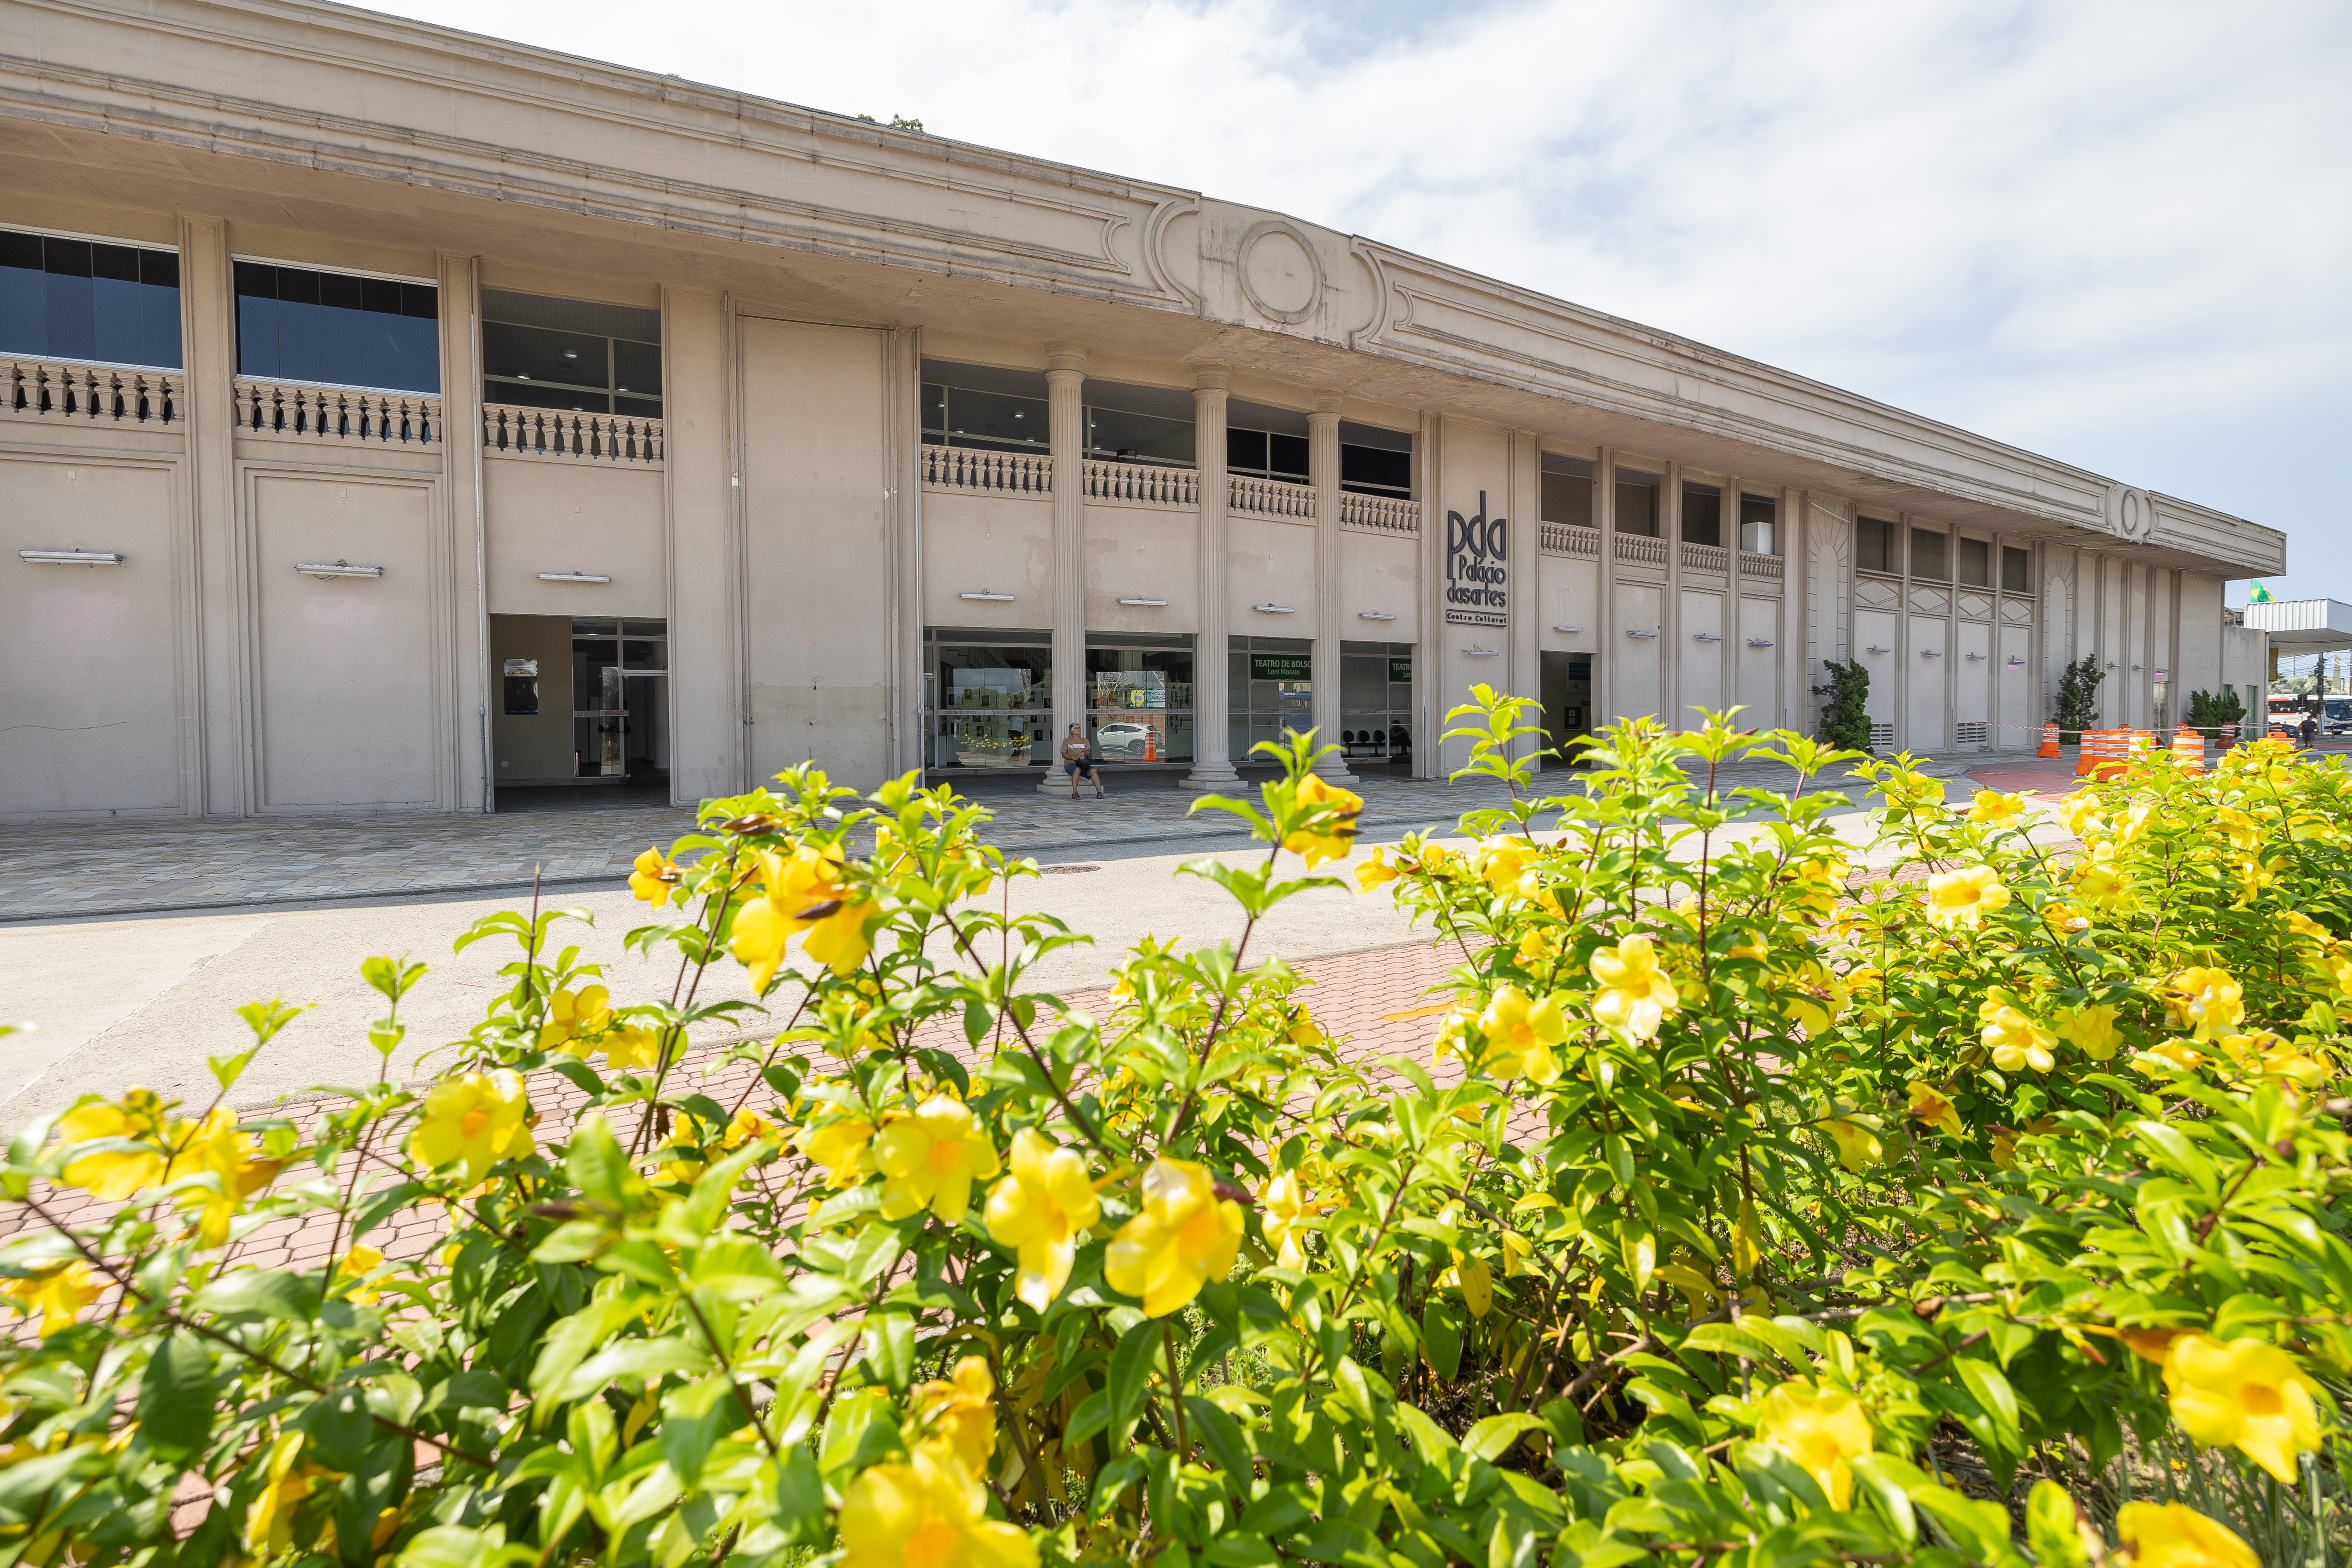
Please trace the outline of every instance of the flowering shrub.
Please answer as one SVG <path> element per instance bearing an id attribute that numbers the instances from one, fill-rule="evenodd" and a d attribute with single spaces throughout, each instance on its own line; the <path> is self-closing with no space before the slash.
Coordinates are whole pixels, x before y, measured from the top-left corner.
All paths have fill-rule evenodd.
<path id="1" fill-rule="evenodd" d="M 1255 804 L 1213 798 L 1266 846 L 1255 864 L 1192 863 L 1235 902 L 1236 939 L 1188 951 L 1150 940 L 1123 956 L 1099 1008 L 1070 1007 L 1025 979 L 1038 957 L 1084 938 L 985 896 L 1034 869 L 984 846 L 977 807 L 902 779 L 861 800 L 809 769 L 701 811 L 701 831 L 639 858 L 632 950 L 677 961 L 659 996 L 622 1004 L 559 934 L 571 911 L 495 914 L 460 940 L 512 942 L 509 984 L 429 1086 L 360 1085 L 308 1121 L 226 1109 L 247 1056 L 217 1061 L 214 1105 L 94 1096 L 8 1145 L 4 1195 L 26 1222 L 0 1257 L 21 1326 L 0 1358 L 0 1552 L 11 1563 L 844 1563 L 848 1568 L 1003 1568 L 1114 1560 L 1174 1568 L 1811 1563 L 2248 1564 L 2305 1540 L 2337 1496 L 2352 1329 L 2338 1009 L 2352 1002 L 2347 777 L 2260 743 L 2199 777 L 2162 752 L 2067 801 L 2063 854 L 2018 800 L 1986 792 L 1958 809 L 1905 761 L 1864 764 L 1879 799 L 1867 855 L 1811 779 L 1843 756 L 1799 737 L 1620 725 L 1594 744 L 1584 793 L 1531 800 L 1517 702 L 1491 697 L 1456 716 L 1514 804 L 1466 818 L 1467 844 L 1411 838 L 1359 864 L 1361 889 L 1402 901 L 1455 958 L 1429 1057 L 1368 1059 L 1318 1026 L 1298 975 L 1260 948 L 1258 922 L 1349 852 L 1359 800 L 1315 776 L 1302 739 Z M 240 1265 L 241 1237 L 289 1215 L 324 1230 L 325 1258 L 297 1272 Z M 422 964 L 369 963 L 387 1011 L 370 1037 L 390 1062 Z M 366 1238 L 420 1205 L 446 1215 L 446 1241 L 398 1258 Z M 1714 788 L 1720 765 L 1771 757 L 1801 777 L 1787 793 Z M 764 1006 L 699 1000 L 709 966 L 747 965 Z M 686 1031 L 758 1018 L 757 1040 L 689 1059 Z M 587 1104 L 561 1121 L 535 1105 L 561 1075 Z M 247 1008 L 260 1050 L 292 1013 Z"/>

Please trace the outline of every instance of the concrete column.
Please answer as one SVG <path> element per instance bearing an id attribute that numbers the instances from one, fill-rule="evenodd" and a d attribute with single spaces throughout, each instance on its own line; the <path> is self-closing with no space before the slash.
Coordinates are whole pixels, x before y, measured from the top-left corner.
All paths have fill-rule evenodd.
<path id="1" fill-rule="evenodd" d="M 445 471 L 452 608 L 449 647 L 454 735 L 451 763 L 456 809 L 484 813 L 493 811 L 494 787 L 488 745 L 489 646 L 487 596 L 486 523 L 482 495 L 481 389 L 478 258 L 443 251 L 436 258 L 441 312 Z"/>
<path id="2" fill-rule="evenodd" d="M 1593 468 L 1593 519 L 1598 539 L 1594 668 L 1591 685 L 1593 729 L 1624 715 L 1624 707 L 1616 679 L 1616 660 L 1621 643 L 1617 585 L 1618 564 L 1615 542 L 1614 449 L 1599 447 Z"/>
<path id="3" fill-rule="evenodd" d="M 181 255 L 184 393 L 189 481 L 195 701 L 190 719 L 192 785 L 184 795 L 190 815 L 244 816 L 251 811 L 246 647 L 243 550 L 234 470 L 233 380 L 236 371 L 231 265 L 225 222 L 211 216 L 181 215 L 177 226 Z"/>
<path id="4" fill-rule="evenodd" d="M 1718 689 L 1725 708 L 1736 707 L 1740 701 L 1738 660 L 1744 643 L 1743 577 L 1740 560 L 1740 480 L 1735 476 L 1726 476 L 1718 506 L 1719 537 L 1726 551 L 1726 584 L 1720 642 L 1717 645 L 1719 663 Z M 1733 721 L 1738 728 L 1773 728 L 1770 712 L 1749 712 L 1736 716 Z"/>
<path id="5" fill-rule="evenodd" d="M 1198 558 L 1196 584 L 1199 611 L 1194 662 L 1194 763 L 1181 786 L 1199 791 L 1223 791 L 1238 785 L 1239 777 L 1230 754 L 1229 631 L 1230 604 L 1226 532 L 1229 498 L 1225 438 L 1231 379 L 1230 369 L 1223 363 L 1204 363 L 1195 365 L 1195 440 L 1199 490 Z"/>
<path id="6" fill-rule="evenodd" d="M 1087 597 L 1085 524 L 1083 383 L 1088 356 L 1080 345 L 1060 342 L 1048 345 L 1049 443 L 1053 463 L 1053 563 L 1051 578 L 1053 697 L 1050 749 L 1055 759 L 1036 785 L 1039 793 L 1068 792 L 1058 760 L 1059 749 L 1072 723 L 1085 727 L 1089 700 L 1085 656 Z"/>
<path id="7" fill-rule="evenodd" d="M 1541 701 L 1541 460 L 1539 435 L 1530 430 L 1514 430 L 1508 437 L 1508 479 L 1505 500 L 1507 507 L 1505 542 L 1507 690 L 1512 696 Z M 1528 757 L 1548 743 L 1548 737 L 1540 733 L 1521 738 L 1513 747 L 1514 759 Z M 1543 721 L 1539 705 L 1536 721 Z"/>
<path id="8" fill-rule="evenodd" d="M 1683 708 L 1681 675 L 1685 630 L 1681 614 L 1683 505 L 1683 466 L 1678 460 L 1664 463 L 1659 502 L 1660 531 L 1665 552 L 1666 582 L 1662 595 L 1660 642 L 1660 719 L 1670 731 L 1694 729 L 1694 718 Z"/>
<path id="9" fill-rule="evenodd" d="M 1316 493 L 1316 626 L 1312 658 L 1313 697 L 1312 720 L 1320 744 L 1338 745 L 1342 730 L 1342 617 L 1345 613 L 1340 592 L 1340 491 L 1339 424 L 1344 395 L 1337 391 L 1318 391 L 1309 416 L 1309 478 Z M 1342 784 L 1355 782 L 1341 751 L 1335 751 L 1318 763 L 1317 773 Z"/>
<path id="10" fill-rule="evenodd" d="M 738 474 L 729 425 L 732 399 L 730 335 L 734 328 L 726 299 L 716 291 L 664 287 L 661 294 L 667 455 L 664 474 L 667 561 L 673 804 L 691 805 L 704 798 L 738 794 L 745 788 L 750 752 L 742 691 L 739 587 L 741 560 L 735 515 Z"/>

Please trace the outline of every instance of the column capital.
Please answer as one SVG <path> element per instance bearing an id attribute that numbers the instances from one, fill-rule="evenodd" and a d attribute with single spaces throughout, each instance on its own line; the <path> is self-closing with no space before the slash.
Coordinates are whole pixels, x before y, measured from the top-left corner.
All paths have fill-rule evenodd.
<path id="1" fill-rule="evenodd" d="M 1048 374 L 1056 372 L 1073 372 L 1084 375 L 1088 366 L 1089 353 L 1083 344 L 1068 342 L 1055 342 L 1046 344 Z"/>
<path id="2" fill-rule="evenodd" d="M 1230 392 L 1232 377 L 1231 366 L 1220 362 L 1197 362 L 1194 365 L 1195 391 L 1218 391 Z"/>
<path id="3" fill-rule="evenodd" d="M 1343 410 L 1347 395 L 1338 389 L 1319 388 L 1314 392 L 1314 413 L 1319 415 L 1337 416 Z"/>

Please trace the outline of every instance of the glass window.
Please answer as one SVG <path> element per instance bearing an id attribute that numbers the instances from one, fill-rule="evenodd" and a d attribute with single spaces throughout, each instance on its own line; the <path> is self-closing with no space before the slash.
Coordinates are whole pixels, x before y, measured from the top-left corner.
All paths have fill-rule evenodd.
<path id="1" fill-rule="evenodd" d="M 1194 426 L 1192 420 L 1091 405 L 1086 409 L 1087 457 L 1097 459 L 1192 467 L 1195 461 Z"/>
<path id="2" fill-rule="evenodd" d="M 1962 585 L 1991 587 L 1990 545 L 1987 541 L 1962 537 L 1957 541 L 1958 580 Z"/>
<path id="3" fill-rule="evenodd" d="M 1089 633 L 1087 655 L 1089 731 L 1097 759 L 1114 763 L 1188 763 L 1193 759 L 1193 652 L 1191 637 Z"/>
<path id="4" fill-rule="evenodd" d="M 1412 458 L 1413 437 L 1410 434 L 1342 421 L 1339 426 L 1341 490 L 1411 499 L 1412 481 Z"/>
<path id="5" fill-rule="evenodd" d="M 934 769 L 1029 766 L 1051 761 L 1052 689 L 1050 632 L 927 628 L 925 680 L 926 766 Z"/>
<path id="6" fill-rule="evenodd" d="M 1541 458 L 1541 521 L 1592 527 L 1591 464 L 1582 459 L 1546 452 Z"/>
<path id="7" fill-rule="evenodd" d="M 2005 546 L 2001 550 L 2003 592 L 2029 595 L 2032 592 L 2032 558 L 2029 550 Z"/>
<path id="8" fill-rule="evenodd" d="M 1046 452 L 1050 449 L 1049 413 L 1046 400 L 933 384 L 923 387 L 924 440 L 929 443 L 997 450 Z"/>
<path id="9" fill-rule="evenodd" d="M 431 284 L 240 260 L 234 265 L 239 376 L 430 394 L 440 392 L 437 289 Z"/>
<path id="10" fill-rule="evenodd" d="M 182 364 L 178 255 L 172 251 L 0 228 L 0 352 L 30 357 L 178 369 Z"/>
<path id="11" fill-rule="evenodd" d="M 1310 482 L 1308 440 L 1304 437 L 1229 426 L 1227 434 L 1227 460 L 1229 472 L 1303 484 Z"/>
<path id="12" fill-rule="evenodd" d="M 1721 490 L 1716 486 L 1687 482 L 1682 486 L 1683 505 L 1681 533 L 1683 542 L 1710 546 L 1720 546 L 1722 542 Z"/>
<path id="13" fill-rule="evenodd" d="M 1614 472 L 1615 531 L 1654 538 L 1659 533 L 1659 476 L 1621 468 Z"/>
<path id="14" fill-rule="evenodd" d="M 1739 497 L 1740 550 L 1745 552 L 1764 555 L 1777 554 L 1777 499 L 1742 492 Z"/>
<path id="15" fill-rule="evenodd" d="M 1855 527 L 1855 565 L 1858 570 L 1900 575 L 1902 568 L 1895 525 L 1889 521 L 1863 517 L 1858 519 Z"/>
<path id="16" fill-rule="evenodd" d="M 1915 579 L 1941 582 L 1949 580 L 1950 574 L 1948 560 L 1948 536 L 1942 533 L 1916 528 L 1910 531 L 1911 574 Z"/>
<path id="17" fill-rule="evenodd" d="M 1407 762 L 1411 755 L 1412 645 L 1347 641 L 1341 644 L 1341 730 L 1339 735 L 1318 737 L 1324 743 L 1339 743 L 1351 764 Z"/>
<path id="18" fill-rule="evenodd" d="M 484 399 L 488 403 L 657 418 L 663 410 L 659 311 L 485 289 L 483 299 Z"/>

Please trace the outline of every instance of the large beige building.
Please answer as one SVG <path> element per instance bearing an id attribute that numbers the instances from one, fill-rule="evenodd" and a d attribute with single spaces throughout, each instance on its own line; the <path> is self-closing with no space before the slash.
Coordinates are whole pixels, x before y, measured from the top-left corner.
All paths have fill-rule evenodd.
<path id="1" fill-rule="evenodd" d="M 1313 723 L 1360 770 L 1439 772 L 1444 710 L 1481 682 L 1540 699 L 1556 734 L 1617 716 L 1745 705 L 1747 722 L 1809 726 L 1825 659 L 1860 659 L 1882 742 L 1932 752 L 2027 749 L 2069 659 L 2099 660 L 2110 722 L 2168 723 L 2192 689 L 2261 681 L 2259 634 L 2224 626 L 2223 580 L 2283 570 L 2281 534 L 1655 331 L 1269 210 L 305 0 L 0 0 L 0 818 L 488 809 L 501 789 L 625 779 L 683 800 L 740 789 L 809 756 L 859 784 L 918 765 L 951 779 L 1036 768 L 1073 722 L 1121 763 L 1223 782 L 1253 741 Z"/>

